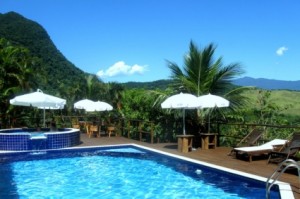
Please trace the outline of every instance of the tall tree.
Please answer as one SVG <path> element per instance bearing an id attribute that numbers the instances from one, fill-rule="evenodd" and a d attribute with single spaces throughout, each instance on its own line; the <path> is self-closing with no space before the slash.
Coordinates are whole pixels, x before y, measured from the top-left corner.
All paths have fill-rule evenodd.
<path id="1" fill-rule="evenodd" d="M 238 63 L 233 63 L 228 65 L 224 65 L 221 57 L 214 59 L 215 49 L 216 49 L 215 45 L 211 43 L 206 47 L 200 50 L 191 40 L 188 54 L 184 58 L 184 65 L 182 70 L 176 63 L 168 61 L 168 66 L 171 71 L 171 77 L 174 81 L 173 88 L 175 93 L 184 92 L 192 93 L 198 96 L 210 93 L 224 97 L 230 101 L 230 109 L 219 109 L 213 113 L 218 113 L 219 116 L 224 116 L 223 112 L 229 110 L 237 110 L 245 104 L 248 100 L 240 94 L 248 88 L 246 87 L 237 87 L 232 84 L 232 80 L 243 73 L 242 66 Z M 205 109 L 198 112 L 198 120 L 203 123 L 211 114 L 214 109 Z"/>
<path id="2" fill-rule="evenodd" d="M 34 76 L 34 71 L 32 67 L 35 63 L 36 59 L 31 57 L 28 49 L 11 45 L 11 43 L 1 37 L 0 42 L 0 71 L 1 69 L 0 78 L 0 89 L 1 93 L 0 98 L 0 113 L 3 114 L 2 119 L 4 124 L 8 118 L 5 118 L 8 113 L 9 109 L 9 100 L 16 92 L 27 91 L 31 89 L 35 85 Z"/>
<path id="3" fill-rule="evenodd" d="M 183 70 L 175 63 L 168 61 L 168 66 L 171 71 L 171 77 L 174 81 L 173 87 L 176 92 L 188 92 L 194 94 L 198 96 L 210 93 L 222 96 L 230 100 L 232 107 L 234 107 L 243 104 L 245 99 L 239 94 L 247 88 L 245 87 L 237 87 L 232 84 L 232 80 L 243 73 L 242 66 L 238 63 L 234 63 L 224 66 L 222 60 L 222 56 L 214 61 L 214 54 L 216 48 L 214 44 L 210 44 L 203 49 L 199 49 L 191 40 L 188 54 L 185 56 Z"/>
<path id="4" fill-rule="evenodd" d="M 108 89 L 110 98 L 110 101 L 117 110 L 119 110 L 121 109 L 122 93 L 125 89 L 123 88 L 125 87 L 120 84 L 115 82 L 111 82 L 107 84 Z"/>

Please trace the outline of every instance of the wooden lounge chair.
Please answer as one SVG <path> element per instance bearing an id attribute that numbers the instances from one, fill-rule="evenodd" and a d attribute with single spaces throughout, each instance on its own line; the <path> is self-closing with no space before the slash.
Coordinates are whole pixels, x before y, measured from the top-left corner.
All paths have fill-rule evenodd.
<path id="1" fill-rule="evenodd" d="M 275 139 L 271 141 L 270 141 L 258 146 L 242 147 L 238 147 L 233 149 L 235 153 L 237 158 L 240 156 L 245 156 L 249 157 L 249 162 L 251 162 L 253 156 L 259 156 L 268 154 L 273 151 L 276 151 L 280 149 L 288 142 L 287 140 L 279 139 Z"/>
<path id="2" fill-rule="evenodd" d="M 280 163 L 285 160 L 290 158 L 294 158 L 294 157 L 300 149 L 300 133 L 294 133 L 292 139 L 283 147 L 281 151 L 278 152 L 274 151 L 269 154 L 268 164 L 269 163 Z"/>
<path id="3" fill-rule="evenodd" d="M 236 147 L 245 146 L 253 146 L 257 145 L 257 141 L 260 139 L 263 134 L 263 130 L 261 129 L 254 128 L 251 132 L 244 137 L 236 146 Z"/>
<path id="4" fill-rule="evenodd" d="M 247 146 L 253 146 L 257 145 L 257 141 L 260 139 L 263 134 L 263 131 L 264 130 L 255 128 L 249 133 L 234 146 L 234 148 L 238 147 Z M 234 151 L 234 149 L 232 149 L 230 153 L 227 155 L 232 155 Z"/>

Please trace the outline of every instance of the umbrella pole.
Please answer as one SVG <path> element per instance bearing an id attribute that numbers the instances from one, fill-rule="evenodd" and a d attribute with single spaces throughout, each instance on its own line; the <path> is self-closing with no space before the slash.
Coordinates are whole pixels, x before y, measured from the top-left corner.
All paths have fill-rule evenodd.
<path id="1" fill-rule="evenodd" d="M 207 115 L 209 115 L 208 126 L 208 133 L 210 133 L 210 113 Z"/>
<path id="2" fill-rule="evenodd" d="M 43 113 L 43 127 L 45 127 L 45 108 L 44 106 Z"/>
<path id="3" fill-rule="evenodd" d="M 185 109 L 183 109 L 183 135 L 186 135 L 185 128 Z"/>

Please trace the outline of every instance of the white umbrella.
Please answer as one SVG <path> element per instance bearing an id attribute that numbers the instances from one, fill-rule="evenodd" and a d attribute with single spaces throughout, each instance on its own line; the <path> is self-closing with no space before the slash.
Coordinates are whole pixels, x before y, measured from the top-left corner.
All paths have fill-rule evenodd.
<path id="1" fill-rule="evenodd" d="M 113 107 L 109 104 L 108 103 L 99 101 L 95 102 L 91 100 L 87 99 L 86 99 L 78 101 L 74 104 L 74 108 L 79 109 L 83 109 L 88 112 L 99 111 L 109 111 L 113 109 Z"/>
<path id="2" fill-rule="evenodd" d="M 87 99 L 86 99 L 78 101 L 74 104 L 74 108 L 79 109 L 83 109 L 89 112 L 98 111 L 109 111 L 113 109 L 113 107 L 109 104 L 108 103 L 99 101 L 95 102 L 91 100 Z"/>
<path id="3" fill-rule="evenodd" d="M 44 110 L 44 121 L 43 123 L 45 127 L 45 109 L 62 109 L 66 103 L 66 100 L 53 96 L 46 94 L 45 94 L 39 89 L 37 89 L 37 92 L 35 92 L 18 96 L 10 100 L 10 104 L 14 105 L 25 106 L 30 106 L 39 108 Z"/>
<path id="4" fill-rule="evenodd" d="M 200 108 L 200 104 L 198 98 L 195 96 L 191 94 L 183 93 L 179 93 L 181 94 L 178 94 L 168 97 L 161 105 L 162 108 L 177 109 L 182 109 L 183 111 L 183 132 L 184 136 L 186 134 L 185 129 L 185 109 L 191 109 Z"/>
<path id="5" fill-rule="evenodd" d="M 105 102 L 99 101 L 95 102 L 94 103 L 94 108 L 90 109 L 87 109 L 87 111 L 109 111 L 113 110 L 113 107 L 109 104 Z"/>
<path id="6" fill-rule="evenodd" d="M 201 108 L 213 108 L 218 107 L 216 108 L 224 107 L 228 107 L 230 103 L 228 100 L 222 97 L 215 95 L 213 95 L 209 93 L 209 94 L 197 97 L 200 104 Z M 209 120 L 208 133 L 210 130 L 210 114 L 209 116 Z"/>
<path id="7" fill-rule="evenodd" d="M 229 101 L 222 97 L 216 95 L 208 94 L 206 95 L 200 96 L 198 97 L 199 103 L 200 103 L 202 108 L 206 108 L 223 107 L 228 107 L 230 103 Z"/>
<path id="8" fill-rule="evenodd" d="M 74 104 L 74 108 L 77 109 L 88 109 L 89 107 L 93 107 L 93 106 L 95 102 L 91 100 L 87 99 L 84 99 L 79 101 L 75 103 Z"/>

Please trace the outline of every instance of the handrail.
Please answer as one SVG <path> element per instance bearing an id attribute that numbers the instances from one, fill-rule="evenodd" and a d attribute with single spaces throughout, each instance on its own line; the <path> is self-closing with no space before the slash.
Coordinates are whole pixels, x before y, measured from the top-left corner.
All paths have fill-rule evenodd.
<path id="1" fill-rule="evenodd" d="M 287 169 L 291 167 L 296 167 L 298 171 L 298 178 L 300 183 L 300 166 L 296 161 L 291 159 L 286 159 L 288 160 L 283 161 L 276 169 L 271 176 L 267 179 L 266 184 L 266 199 L 269 199 L 270 197 L 270 191 L 272 187 L 279 178 L 286 170 Z M 285 164 L 288 164 L 283 168 L 282 170 L 282 166 Z M 271 184 L 269 181 L 271 181 L 272 180 Z M 280 169 L 280 173 L 279 171 Z"/>
<path id="2" fill-rule="evenodd" d="M 279 128 L 295 128 L 299 129 L 300 127 L 300 126 L 295 126 L 285 125 L 281 125 L 267 124 L 251 123 L 231 123 L 225 122 L 215 121 L 217 122 L 212 122 L 212 124 L 227 125 L 235 125 L 236 127 L 236 125 L 240 126 L 238 125 L 249 126 L 257 126 L 264 127 Z"/>

